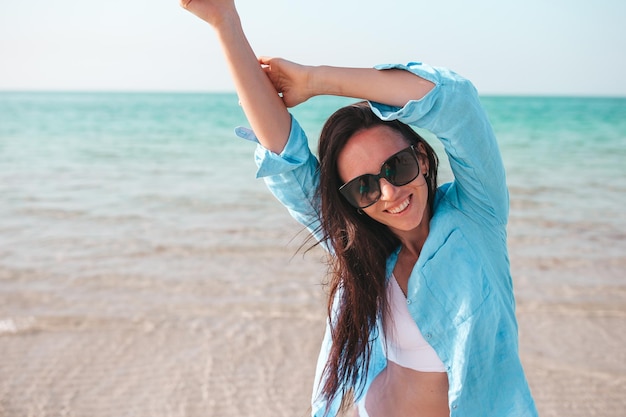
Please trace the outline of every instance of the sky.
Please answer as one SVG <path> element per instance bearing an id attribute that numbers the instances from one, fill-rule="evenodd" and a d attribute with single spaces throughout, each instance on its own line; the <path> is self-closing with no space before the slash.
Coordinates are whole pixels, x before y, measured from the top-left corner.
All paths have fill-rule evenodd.
<path id="1" fill-rule="evenodd" d="M 237 5 L 248 37 L 257 54 L 283 57 L 303 64 L 369 67 L 381 63 L 419 61 L 450 68 L 472 80 L 482 95 L 626 96 L 626 0 L 430 0 L 377 0 L 238 0 Z M 213 28 L 180 7 L 177 0 L 110 0 L 93 2 L 81 0 L 38 0 L 20 1 L 0 0 L 0 90 L 111 91 L 234 91 Z"/>

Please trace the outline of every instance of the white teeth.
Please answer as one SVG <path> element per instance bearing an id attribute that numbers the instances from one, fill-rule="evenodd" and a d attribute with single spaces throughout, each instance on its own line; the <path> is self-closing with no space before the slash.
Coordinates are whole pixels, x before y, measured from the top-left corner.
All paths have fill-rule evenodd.
<path id="1" fill-rule="evenodd" d="M 410 198 L 407 198 L 401 205 L 393 209 L 387 211 L 392 214 L 396 214 L 401 212 L 407 208 L 410 202 Z"/>

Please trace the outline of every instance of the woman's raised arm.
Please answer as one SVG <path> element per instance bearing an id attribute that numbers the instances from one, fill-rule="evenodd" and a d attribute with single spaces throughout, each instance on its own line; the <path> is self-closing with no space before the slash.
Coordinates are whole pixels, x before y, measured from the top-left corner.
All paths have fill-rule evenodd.
<path id="1" fill-rule="evenodd" d="M 283 149 L 289 136 L 291 124 L 290 116 L 285 105 L 272 84 L 264 72 L 246 37 L 233 0 L 180 0 L 180 5 L 211 25 L 215 30 L 222 48 L 244 112 L 260 143 L 266 148 L 276 153 L 280 153 Z"/>

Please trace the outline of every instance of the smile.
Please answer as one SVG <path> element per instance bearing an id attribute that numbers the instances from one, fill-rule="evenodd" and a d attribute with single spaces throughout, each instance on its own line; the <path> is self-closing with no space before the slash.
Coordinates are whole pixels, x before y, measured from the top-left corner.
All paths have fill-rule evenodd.
<path id="1" fill-rule="evenodd" d="M 398 214 L 404 211 L 409 206 L 411 201 L 412 195 L 411 195 L 403 202 L 398 206 L 392 209 L 388 209 L 387 211 L 391 214 Z"/>

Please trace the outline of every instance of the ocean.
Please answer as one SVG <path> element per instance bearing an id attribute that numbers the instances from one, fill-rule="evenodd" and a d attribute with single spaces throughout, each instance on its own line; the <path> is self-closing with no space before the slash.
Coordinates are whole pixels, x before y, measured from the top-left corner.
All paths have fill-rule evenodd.
<path id="1" fill-rule="evenodd" d="M 254 144 L 234 137 L 234 127 L 247 124 L 235 94 L 171 93 L 62 93 L 0 92 L 0 416 L 183 416 L 306 415 L 316 356 L 324 329 L 324 256 L 317 248 L 307 252 L 306 233 L 255 177 Z M 509 232 L 510 256 L 518 306 L 521 353 L 542 416 L 620 415 L 626 401 L 626 226 L 626 98 L 481 97 L 499 141 L 506 168 L 511 200 Z M 323 122 L 337 108 L 353 100 L 320 96 L 292 110 L 307 132 L 313 150 Z M 441 182 L 452 179 L 446 162 L 441 166 Z M 446 157 L 437 141 L 426 133 L 443 161 Z"/>

